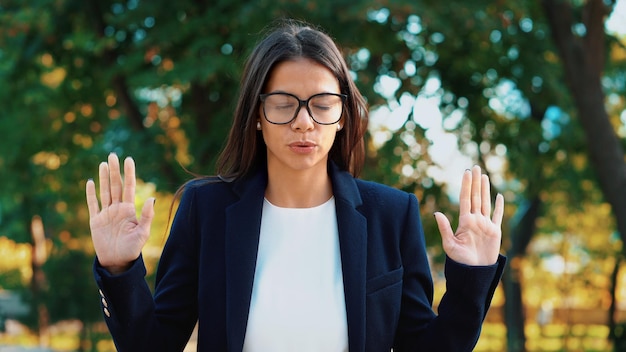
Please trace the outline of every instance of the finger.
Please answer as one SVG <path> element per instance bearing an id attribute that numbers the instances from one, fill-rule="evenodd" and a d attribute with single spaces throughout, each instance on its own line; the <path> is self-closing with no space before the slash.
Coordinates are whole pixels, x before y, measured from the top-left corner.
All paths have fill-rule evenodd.
<path id="1" fill-rule="evenodd" d="M 111 203 L 111 193 L 109 183 L 109 167 L 106 161 L 99 164 L 99 175 L 100 195 L 102 206 L 102 208 L 108 207 Z"/>
<path id="2" fill-rule="evenodd" d="M 86 196 L 88 209 L 90 218 L 92 218 L 98 214 L 99 210 L 98 200 L 96 194 L 94 181 L 91 179 L 89 179 L 86 184 Z"/>
<path id="3" fill-rule="evenodd" d="M 135 176 L 135 166 L 134 161 L 131 157 L 127 157 L 124 161 L 124 180 L 123 197 L 122 201 L 125 202 L 134 204 L 135 200 L 136 177 Z"/>
<path id="4" fill-rule="evenodd" d="M 154 210 L 155 198 L 148 198 L 144 204 L 139 221 L 139 226 L 146 229 L 149 235 L 152 220 L 154 217 Z"/>
<path id="5" fill-rule="evenodd" d="M 481 195 L 482 197 L 481 190 L 481 170 L 479 166 L 475 165 L 471 171 L 472 175 L 471 184 L 471 213 L 481 212 Z"/>
<path id="6" fill-rule="evenodd" d="M 435 212 L 434 214 L 442 239 L 442 243 L 447 243 L 454 240 L 454 233 L 452 229 L 449 221 L 447 217 L 443 213 L 439 212 Z"/>
<path id="7" fill-rule="evenodd" d="M 482 196 L 481 194 L 482 214 L 485 216 L 489 217 L 491 214 L 491 205 L 490 190 L 490 186 L 489 177 L 486 175 L 482 175 L 481 178 L 481 190 Z"/>
<path id="8" fill-rule="evenodd" d="M 110 153 L 108 157 L 109 171 L 110 178 L 110 182 L 111 202 L 116 203 L 120 202 L 122 198 L 122 181 L 121 177 L 119 159 L 115 153 Z"/>
<path id="9" fill-rule="evenodd" d="M 471 203 L 470 196 L 472 180 L 472 175 L 470 170 L 468 168 L 463 174 L 460 194 L 459 201 L 459 205 L 460 215 L 464 215 L 470 213 L 471 209 Z"/>
<path id="10" fill-rule="evenodd" d="M 495 203 L 495 207 L 492 219 L 492 221 L 496 226 L 501 227 L 504 211 L 504 198 L 502 194 L 497 194 Z"/>

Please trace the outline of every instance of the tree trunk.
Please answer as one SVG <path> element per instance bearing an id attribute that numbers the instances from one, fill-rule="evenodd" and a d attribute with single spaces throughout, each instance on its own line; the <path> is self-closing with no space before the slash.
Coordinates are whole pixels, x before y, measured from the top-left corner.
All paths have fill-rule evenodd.
<path id="1" fill-rule="evenodd" d="M 580 121 L 584 129 L 590 161 L 596 173 L 600 188 L 606 200 L 611 206 L 622 241 L 626 242 L 626 171 L 624 160 L 624 151 L 612 125 L 605 107 L 605 98 L 601 83 L 601 77 L 605 64 L 606 36 L 604 29 L 604 20 L 610 12 L 602 0 L 587 0 L 583 10 L 583 20 L 586 30 L 585 36 L 578 37 L 571 31 L 574 24 L 572 8 L 569 1 L 543 0 L 543 7 L 552 32 L 553 39 L 563 63 L 565 79 L 571 92 Z"/>
<path id="2" fill-rule="evenodd" d="M 510 263 L 504 273 L 503 280 L 503 285 L 506 297 L 504 309 L 505 324 L 507 328 L 507 351 L 512 352 L 521 352 L 525 351 L 525 338 L 524 329 L 525 325 L 524 306 L 522 301 L 520 273 L 520 262 L 535 231 L 536 225 L 536 221 L 539 216 L 542 202 L 538 194 L 524 206 L 520 207 L 519 221 L 512 225 L 511 234 L 511 245 L 506 256 L 510 258 Z"/>
<path id="3" fill-rule="evenodd" d="M 613 271 L 611 274 L 611 286 L 610 290 L 611 296 L 611 304 L 609 307 L 608 315 L 609 325 L 609 338 L 614 344 L 618 337 L 616 333 L 615 328 L 617 327 L 617 323 L 615 315 L 617 311 L 617 282 L 619 278 L 620 267 L 625 256 L 619 254 L 615 256 L 615 266 L 613 266 Z M 622 333 L 619 337 L 623 338 Z"/>
<path id="4" fill-rule="evenodd" d="M 125 75 L 117 74 L 111 79 L 111 86 L 115 92 L 120 109 L 125 113 L 128 120 L 133 129 L 137 131 L 143 131 L 145 127 L 143 122 L 144 116 L 137 105 L 128 86 Z M 91 15 L 92 23 L 94 27 L 94 32 L 101 38 L 105 37 L 105 29 L 107 25 L 105 21 L 103 12 L 99 3 L 95 1 L 85 3 L 88 11 Z M 114 66 L 119 55 L 116 49 L 105 49 L 102 55 L 105 65 L 110 66 Z"/>
<path id="5" fill-rule="evenodd" d="M 622 242 L 626 242 L 626 170 L 626 165 L 624 161 L 624 150 L 605 110 L 605 98 L 601 83 L 601 79 L 606 58 L 606 35 L 604 29 L 604 21 L 610 13 L 610 8 L 606 6 L 602 0 L 588 0 L 584 6 L 582 19 L 586 32 L 582 37 L 575 36 L 571 30 L 574 23 L 571 5 L 567 1 L 543 0 L 543 5 L 552 33 L 553 39 L 563 63 L 565 78 L 575 103 L 579 118 L 584 129 L 591 163 L 597 175 L 599 185 L 604 197 L 611 207 Z M 623 339 L 623 333 L 616 337 L 618 324 L 614 321 L 614 303 L 613 301 L 609 319 L 610 335 L 616 343 L 615 350 L 621 350 L 616 339 Z M 620 266 L 619 258 L 613 274 L 615 279 Z"/>
<path id="6" fill-rule="evenodd" d="M 45 233 L 42 220 L 40 216 L 34 216 L 31 221 L 32 251 L 31 261 L 32 267 L 32 272 L 31 289 L 33 296 L 33 301 L 36 306 L 37 314 L 37 326 L 39 342 L 39 347 L 47 347 L 50 345 L 49 326 L 49 315 L 47 307 L 43 299 L 42 294 L 46 289 L 46 278 L 43 270 L 43 266 L 47 259 L 47 250 L 46 246 Z"/>

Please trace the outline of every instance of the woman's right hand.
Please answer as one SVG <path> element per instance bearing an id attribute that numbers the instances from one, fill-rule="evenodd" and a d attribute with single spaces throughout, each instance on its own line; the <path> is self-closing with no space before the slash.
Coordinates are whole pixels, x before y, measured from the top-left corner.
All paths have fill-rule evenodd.
<path id="1" fill-rule="evenodd" d="M 123 185 L 119 160 L 116 154 L 112 153 L 108 157 L 108 162 L 102 162 L 99 167 L 100 205 L 98 200 L 94 181 L 90 179 L 86 184 L 86 196 L 90 219 L 90 227 L 92 239 L 99 263 L 112 274 L 118 274 L 127 270 L 134 260 L 138 258 L 149 236 L 151 224 L 154 214 L 154 198 L 150 198 L 145 202 L 139 219 L 137 219 L 135 205 L 135 190 L 136 184 L 134 160 L 128 156 L 124 161 L 124 180 Z"/>

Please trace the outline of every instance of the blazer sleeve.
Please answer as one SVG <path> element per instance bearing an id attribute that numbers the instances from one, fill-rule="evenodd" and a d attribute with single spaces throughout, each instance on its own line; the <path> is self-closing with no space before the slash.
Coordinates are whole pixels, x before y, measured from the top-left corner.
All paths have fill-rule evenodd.
<path id="1" fill-rule="evenodd" d="M 94 264 L 94 274 L 101 298 L 101 304 L 105 319 L 118 351 L 182 351 L 190 336 L 197 319 L 197 253 L 193 191 L 188 189 L 184 193 L 174 219 L 171 231 L 161 256 L 156 279 L 154 297 L 145 279 L 146 271 L 141 255 L 127 272 L 117 275 L 112 275 L 98 264 L 97 257 Z"/>
<path id="2" fill-rule="evenodd" d="M 445 270 L 446 282 L 446 291 L 439 305 L 438 314 L 432 311 L 433 292 L 432 281 L 429 267 L 417 199 L 411 194 L 407 210 L 401 248 L 401 252 L 404 271 L 401 310 L 393 351 L 472 351 L 479 338 L 482 325 L 496 288 L 500 280 L 506 261 L 505 257 L 500 255 L 496 264 L 488 266 L 467 266 L 446 258 Z"/>

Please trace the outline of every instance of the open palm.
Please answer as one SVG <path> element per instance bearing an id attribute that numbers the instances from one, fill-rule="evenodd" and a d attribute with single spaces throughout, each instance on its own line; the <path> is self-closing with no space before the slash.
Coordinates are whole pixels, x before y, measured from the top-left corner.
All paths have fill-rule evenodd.
<path id="1" fill-rule="evenodd" d="M 463 176 L 460 197 L 460 209 L 459 224 L 457 229 L 454 233 L 449 221 L 443 213 L 434 213 L 442 238 L 443 249 L 449 257 L 457 262 L 468 265 L 491 265 L 496 262 L 500 251 L 502 233 L 501 226 L 504 210 L 504 197 L 500 194 L 496 195 L 495 208 L 491 217 L 490 183 L 487 175 L 481 175 L 481 167 L 475 166 L 470 170 L 466 171 Z"/>
<path id="2" fill-rule="evenodd" d="M 99 167 L 100 204 L 97 197 L 95 184 L 93 180 L 88 180 L 86 186 L 86 196 L 90 219 L 90 227 L 92 239 L 98 260 L 101 265 L 112 273 L 119 273 L 125 271 L 134 260 L 138 258 L 145 243 L 149 236 L 151 224 L 154 213 L 154 198 L 148 199 L 142 209 L 141 217 L 137 220 L 135 205 L 135 190 L 136 184 L 134 160 L 129 157 L 124 160 L 124 181 L 122 185 L 119 158 L 113 153 L 108 156 L 108 162 L 102 162 Z"/>

